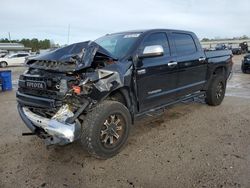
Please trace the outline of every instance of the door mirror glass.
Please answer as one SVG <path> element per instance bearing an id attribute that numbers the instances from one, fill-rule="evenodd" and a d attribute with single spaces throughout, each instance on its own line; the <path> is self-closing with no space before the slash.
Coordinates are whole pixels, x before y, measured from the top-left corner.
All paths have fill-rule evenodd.
<path id="1" fill-rule="evenodd" d="M 152 45 L 150 46 L 145 46 L 145 47 L 141 55 L 139 55 L 139 58 L 143 58 L 152 57 L 162 56 L 164 54 L 164 50 L 162 46 L 160 45 Z"/>

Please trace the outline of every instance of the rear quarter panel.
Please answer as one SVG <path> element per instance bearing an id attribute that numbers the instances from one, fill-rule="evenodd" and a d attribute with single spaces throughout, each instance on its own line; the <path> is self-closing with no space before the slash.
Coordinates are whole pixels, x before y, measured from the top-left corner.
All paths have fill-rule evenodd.
<path id="1" fill-rule="evenodd" d="M 211 80 L 215 74 L 216 70 L 221 69 L 223 70 L 223 74 L 225 75 L 226 79 L 228 78 L 232 70 L 232 64 L 233 66 L 232 57 L 232 51 L 230 50 L 223 50 L 219 51 L 206 51 L 205 54 L 207 58 L 208 63 L 208 67 L 207 78 L 208 81 L 205 87 L 206 88 L 208 87 Z"/>

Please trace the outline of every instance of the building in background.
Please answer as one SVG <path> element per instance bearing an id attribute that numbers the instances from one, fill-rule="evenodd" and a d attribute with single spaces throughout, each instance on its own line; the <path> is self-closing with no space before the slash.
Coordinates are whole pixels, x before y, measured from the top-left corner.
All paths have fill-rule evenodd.
<path id="1" fill-rule="evenodd" d="M 0 43 L 0 53 L 3 52 L 11 53 L 22 52 L 31 52 L 31 48 L 25 47 L 23 44 L 19 43 Z"/>

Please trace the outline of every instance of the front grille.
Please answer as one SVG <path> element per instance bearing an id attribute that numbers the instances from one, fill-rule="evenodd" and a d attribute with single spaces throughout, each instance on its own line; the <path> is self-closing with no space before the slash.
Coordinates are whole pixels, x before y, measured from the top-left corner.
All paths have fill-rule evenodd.
<path id="1" fill-rule="evenodd" d="M 60 81 L 58 79 L 54 78 L 45 77 L 29 76 L 23 76 L 23 81 L 26 82 L 24 81 L 29 81 L 44 82 L 46 85 L 46 89 L 48 90 L 55 91 L 59 91 L 59 87 Z"/>
<path id="2" fill-rule="evenodd" d="M 43 108 L 55 108 L 60 105 L 61 105 L 61 101 L 57 101 L 53 99 L 51 99 L 39 97 L 32 95 L 25 94 L 19 91 L 17 91 L 16 96 L 17 97 L 17 101 L 21 104 L 27 106 Z"/>
<path id="3" fill-rule="evenodd" d="M 58 99 L 63 98 L 63 94 L 62 96 L 59 92 L 55 91 L 47 90 L 36 90 L 23 87 L 19 87 L 18 91 L 22 93 L 40 97 L 42 96 L 43 97 L 54 99 Z"/>
<path id="4" fill-rule="evenodd" d="M 66 92 L 62 91 L 62 87 L 61 80 L 65 80 L 67 85 L 66 87 L 65 85 L 66 90 L 70 85 L 70 83 L 74 83 L 77 81 L 75 77 L 75 75 L 68 75 L 64 73 L 53 72 L 45 70 L 34 69 L 30 68 L 27 72 L 20 76 L 19 79 L 18 86 L 19 86 L 18 90 L 22 93 L 40 97 L 43 97 L 53 99 L 58 99 L 60 100 L 64 98 Z M 42 82 L 40 83 L 37 82 Z"/>
<path id="5" fill-rule="evenodd" d="M 25 94 L 36 96 L 44 97 L 53 99 L 57 99 L 63 97 L 60 95 L 62 95 L 59 91 L 60 79 L 61 78 L 54 75 L 54 77 L 52 77 L 52 75 L 47 74 L 46 77 L 37 75 L 23 74 L 25 75 L 21 75 L 19 79 L 19 86 L 18 91 Z M 45 83 L 46 87 L 46 89 L 40 89 L 30 88 L 26 86 L 26 82 L 28 81 L 33 82 L 41 82 Z"/>

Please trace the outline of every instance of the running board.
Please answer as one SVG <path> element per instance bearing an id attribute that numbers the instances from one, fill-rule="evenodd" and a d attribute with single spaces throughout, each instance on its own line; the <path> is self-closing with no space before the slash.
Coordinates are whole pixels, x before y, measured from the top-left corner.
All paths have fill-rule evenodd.
<path id="1" fill-rule="evenodd" d="M 206 92 L 202 91 L 204 92 L 193 93 L 195 94 L 186 95 L 186 96 L 175 101 L 171 102 L 159 107 L 154 108 L 149 110 L 135 115 L 135 117 L 139 117 L 143 115 L 153 116 L 153 114 L 157 114 L 157 111 L 162 110 L 163 110 L 168 107 L 176 104 L 179 103 L 183 102 L 184 103 L 190 102 L 191 98 L 193 102 L 194 101 L 198 101 L 199 98 L 200 101 L 205 98 L 206 94 Z"/>

